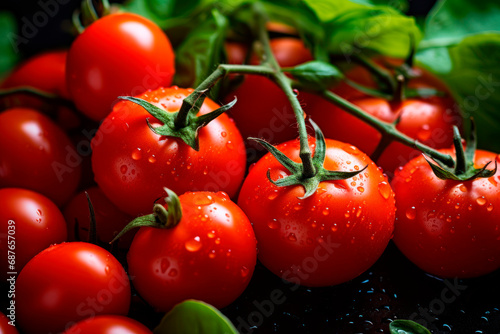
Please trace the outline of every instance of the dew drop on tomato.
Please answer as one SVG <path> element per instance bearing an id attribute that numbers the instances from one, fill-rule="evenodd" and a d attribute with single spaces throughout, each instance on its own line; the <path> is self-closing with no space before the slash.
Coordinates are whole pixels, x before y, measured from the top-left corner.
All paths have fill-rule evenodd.
<path id="1" fill-rule="evenodd" d="M 411 220 L 415 219 L 416 217 L 416 209 L 415 207 L 411 207 L 407 209 L 406 213 L 406 217 Z"/>
<path id="2" fill-rule="evenodd" d="M 378 188 L 379 192 L 384 199 L 388 200 L 392 191 L 392 190 L 390 186 L 387 181 L 383 181 L 378 184 Z"/>
<path id="3" fill-rule="evenodd" d="M 278 229 L 280 227 L 280 223 L 276 220 L 278 219 L 272 219 L 274 220 L 270 220 L 267 224 L 267 225 L 269 228 L 275 230 L 273 229 Z"/>
<path id="4" fill-rule="evenodd" d="M 142 152 L 140 148 L 136 148 L 132 153 L 131 157 L 132 157 L 133 160 L 140 160 L 142 157 Z"/>
<path id="5" fill-rule="evenodd" d="M 482 205 L 486 204 L 486 200 L 483 195 L 482 197 L 478 197 L 476 200 L 477 204 L 481 206 L 484 206 Z"/>
<path id="6" fill-rule="evenodd" d="M 200 250 L 202 245 L 199 236 L 196 237 L 185 242 L 185 249 L 191 252 L 196 252 Z"/>

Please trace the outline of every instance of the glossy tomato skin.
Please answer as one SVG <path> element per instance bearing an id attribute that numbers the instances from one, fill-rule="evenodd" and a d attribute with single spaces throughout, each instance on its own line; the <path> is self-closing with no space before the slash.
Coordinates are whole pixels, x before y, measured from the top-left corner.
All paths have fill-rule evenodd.
<path id="1" fill-rule="evenodd" d="M 72 327 L 66 330 L 63 334 L 153 334 L 147 327 L 135 320 L 123 316 L 111 315 L 101 315 L 80 321 Z"/>
<path id="2" fill-rule="evenodd" d="M 266 77 L 254 75 L 246 75 L 243 83 L 227 96 L 228 102 L 236 96 L 239 102 L 228 112 L 233 117 L 244 138 L 251 137 L 263 138 L 272 143 L 280 143 L 297 137 L 298 133 L 295 117 L 291 106 L 286 96 L 278 86 Z M 300 39 L 286 37 L 271 39 L 271 49 L 281 67 L 291 67 L 313 59 L 311 54 Z M 228 63 L 234 63 L 241 58 L 241 54 L 234 51 L 234 44 L 229 48 Z M 253 142 L 247 142 L 252 149 L 261 151 L 261 147 Z M 251 64 L 258 64 L 256 57 L 252 57 Z"/>
<path id="3" fill-rule="evenodd" d="M 0 333 L 3 334 L 19 334 L 19 333 L 14 325 L 9 324 L 10 320 L 11 321 L 5 314 L 0 312 Z M 12 315 L 15 316 L 15 313 Z"/>
<path id="4" fill-rule="evenodd" d="M 272 180 L 290 174 L 272 155 L 268 154 L 261 158 L 250 171 L 245 180 L 239 195 L 238 204 L 248 216 L 253 225 L 258 242 L 259 260 L 273 273 L 290 282 L 307 286 L 328 286 L 343 283 L 356 277 L 370 267 L 380 256 L 391 238 L 395 214 L 394 194 L 386 178 L 372 161 L 363 153 L 351 145 L 328 139 L 324 168 L 331 170 L 353 171 L 361 169 L 367 165 L 367 169 L 356 176 L 345 180 L 321 182 L 315 193 L 306 199 L 298 199 L 304 195 L 304 188 L 300 186 L 277 187 L 268 180 L 266 174 L 269 169 Z M 294 161 L 299 162 L 299 141 L 288 141 L 276 147 Z M 314 145 L 314 139 L 309 139 L 309 146 Z"/>
<path id="5" fill-rule="evenodd" d="M 392 184 L 396 195 L 397 213 L 394 236 L 394 242 L 405 256 L 424 271 L 437 276 L 450 278 L 455 277 L 461 278 L 476 277 L 492 272 L 500 267 L 500 219 L 498 215 L 500 204 L 500 171 L 490 178 L 483 178 L 467 181 L 442 180 L 437 178 L 423 157 L 418 157 L 407 164 L 395 174 Z M 481 167 L 490 161 L 500 163 L 500 157 L 494 153 L 478 150 L 474 161 L 477 168 Z M 455 155 L 451 150 L 442 150 L 442 152 Z"/>
<path id="6" fill-rule="evenodd" d="M 68 241 L 87 241 L 89 236 L 90 216 L 88 201 L 85 192 L 89 195 L 95 213 L 97 236 L 98 241 L 107 245 L 134 217 L 126 214 L 120 210 L 107 198 L 99 187 L 95 186 L 80 192 L 73 197 L 64 209 L 64 216 L 68 230 Z M 134 233 L 128 233 L 115 243 L 122 248 L 128 248 L 133 238 Z M 75 230 L 76 220 L 78 221 L 78 230 Z"/>
<path id="7" fill-rule="evenodd" d="M 135 236 L 127 257 L 130 273 L 134 278 L 133 284 L 141 296 L 158 311 L 164 312 L 169 310 L 176 304 L 186 299 L 199 299 L 220 308 L 227 306 L 232 302 L 244 291 L 252 276 L 256 262 L 256 240 L 251 225 L 243 211 L 222 192 L 189 192 L 179 196 L 183 215 L 178 225 L 169 229 L 161 229 L 150 227 L 142 227 Z"/>
<path id="8" fill-rule="evenodd" d="M 53 122 L 46 116 L 35 110 L 26 108 L 12 108 L 0 114 L 0 141 L 5 144 L 0 146 L 0 187 L 19 187 L 33 190 L 48 197 L 61 207 L 71 196 L 77 188 L 81 173 L 81 159 L 67 135 Z"/>
<path id="9" fill-rule="evenodd" d="M 116 105 L 112 113 L 104 120 L 92 142 L 92 165 L 96 181 L 107 197 L 122 211 L 134 216 L 150 213 L 155 200 L 165 195 L 162 187 L 167 187 L 179 194 L 193 190 L 216 191 L 223 190 L 231 197 L 235 196 L 243 180 L 246 164 L 246 153 L 242 137 L 232 120 L 227 115 L 223 114 L 199 130 L 199 151 L 194 150 L 178 138 L 157 135 L 147 126 L 146 118 L 155 126 L 160 123 L 141 107 L 131 102 L 124 101 Z M 139 97 L 157 105 L 170 112 L 178 111 L 184 98 L 190 94 L 193 90 L 171 87 L 144 93 Z M 204 114 L 220 107 L 207 97 L 199 113 Z"/>
<path id="10" fill-rule="evenodd" d="M 452 102 L 449 98 L 435 97 L 424 99 L 409 99 L 397 104 L 392 104 L 384 99 L 372 97 L 365 97 L 350 101 L 355 105 L 370 114 L 385 122 L 394 122 L 399 118 L 399 122 L 396 127 L 400 131 L 424 144 L 437 149 L 450 147 L 453 142 L 453 125 L 462 126 L 462 121 L 457 111 L 451 109 Z M 381 138 L 381 134 L 376 130 L 361 120 L 323 99 L 317 98 L 306 106 L 306 112 L 316 123 L 321 124 L 326 137 L 350 143 L 369 155 L 373 153 Z M 421 153 L 401 143 L 392 142 L 384 151 L 376 163 L 392 176 L 396 168 L 403 165 Z"/>
<path id="11" fill-rule="evenodd" d="M 127 13 L 118 13 L 103 17 L 92 24 L 73 42 L 68 53 L 66 78 L 69 91 L 77 107 L 92 120 L 101 121 L 111 110 L 119 95 L 137 95 L 147 90 L 170 85 L 175 71 L 174 66 L 174 54 L 169 40 L 160 28 L 150 20 L 135 14 Z"/>
<path id="12" fill-rule="evenodd" d="M 48 198 L 38 193 L 29 190 L 18 188 L 2 188 L 0 191 L 0 203 L 2 203 L 2 210 L 0 210 L 0 224 L 2 224 L 2 233 L 0 233 L 0 250 L 2 254 L 15 254 L 15 263 L 12 270 L 8 268 L 9 263 L 3 260 L 1 278 L 3 282 L 8 277 L 7 272 L 19 272 L 29 260 L 41 251 L 53 244 L 66 241 L 67 235 L 66 226 L 63 215 L 57 206 Z"/>
<path id="13" fill-rule="evenodd" d="M 107 251 L 102 248 L 89 243 L 79 242 L 69 242 L 52 246 L 46 249 L 33 258 L 22 270 L 16 282 L 16 291 L 17 319 L 22 332 L 28 334 L 33 334 L 59 333 L 70 327 L 80 320 L 102 314 L 126 315 L 129 309 L 131 294 L 129 280 L 121 264 Z"/>
<path id="14" fill-rule="evenodd" d="M 69 98 L 69 96 L 66 85 L 65 73 L 67 50 L 56 50 L 54 51 L 48 51 L 34 56 L 28 59 L 16 68 L 5 80 L 1 85 L 2 88 L 11 88 L 21 86 L 30 86 L 49 93 L 55 94 L 64 98 Z"/>

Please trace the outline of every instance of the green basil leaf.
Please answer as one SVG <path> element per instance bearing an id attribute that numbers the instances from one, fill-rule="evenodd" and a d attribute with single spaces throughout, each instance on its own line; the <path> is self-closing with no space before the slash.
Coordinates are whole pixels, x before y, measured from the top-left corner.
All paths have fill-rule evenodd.
<path id="1" fill-rule="evenodd" d="M 375 53 L 395 57 L 405 58 L 410 52 L 412 43 L 418 42 L 421 38 L 421 32 L 416 23 L 414 18 L 404 15 L 395 9 L 387 6 L 379 6 L 365 5 L 345 0 L 304 0 L 316 13 L 324 25 L 326 40 L 325 46 L 331 54 L 342 55 L 349 61 L 351 56 L 358 53 Z"/>
<path id="2" fill-rule="evenodd" d="M 466 36 L 482 32 L 500 31 L 500 2 L 497 0 L 472 1 L 468 0 L 439 0 L 427 17 L 425 24 L 425 35 L 419 47 L 420 49 L 439 46 L 447 46 L 458 43 Z"/>
<path id="3" fill-rule="evenodd" d="M 0 36 L 2 36 L 0 39 L 0 77 L 2 77 L 14 67 L 19 58 L 19 45 L 29 42 L 29 40 L 18 34 L 15 18 L 8 12 L 0 12 Z"/>
<path id="4" fill-rule="evenodd" d="M 320 61 L 311 61 L 287 70 L 285 70 L 311 89 L 318 90 L 327 89 L 344 78 L 342 72 L 336 67 L 328 63 Z"/>
<path id="5" fill-rule="evenodd" d="M 213 8 L 208 17 L 200 19 L 200 23 L 189 34 L 176 51 L 176 74 L 174 78 L 174 83 L 182 87 L 196 87 L 206 78 L 212 73 L 221 61 L 224 49 L 224 41 L 226 37 L 226 33 L 229 25 L 227 18 L 220 13 L 217 9 Z"/>
<path id="6" fill-rule="evenodd" d="M 238 334 L 238 332 L 230 320 L 214 307 L 201 301 L 191 300 L 187 300 L 177 305 L 163 317 L 159 325 L 154 329 L 154 334 L 167 334 L 171 333 L 180 334 L 210 334 L 214 333 L 223 334 Z"/>
<path id="7" fill-rule="evenodd" d="M 175 25 L 177 18 L 186 17 L 193 12 L 193 10 L 203 3 L 208 2 L 203 0 L 129 0 L 123 4 L 123 8 L 128 11 L 141 15 L 153 21 L 161 27 L 165 29 Z"/>
<path id="8" fill-rule="evenodd" d="M 465 117 L 473 116 L 477 127 L 478 146 L 485 149 L 500 152 L 500 143 L 497 138 L 500 131 L 500 113 L 497 109 L 500 105 L 500 68 L 498 60 L 500 56 L 500 33 L 485 33 L 466 37 L 459 44 L 448 47 L 441 47 L 423 50 L 418 52 L 416 57 L 417 63 L 434 73 L 447 84 Z"/>
<path id="9" fill-rule="evenodd" d="M 389 325 L 390 333 L 393 334 L 431 334 L 430 331 L 421 325 L 411 320 L 408 320 L 399 319 L 392 321 Z"/>

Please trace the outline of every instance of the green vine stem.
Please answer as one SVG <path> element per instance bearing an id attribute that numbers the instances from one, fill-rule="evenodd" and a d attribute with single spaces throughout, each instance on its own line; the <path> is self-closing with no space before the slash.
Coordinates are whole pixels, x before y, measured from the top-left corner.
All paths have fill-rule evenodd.
<path id="1" fill-rule="evenodd" d="M 55 104 L 67 107 L 75 110 L 75 106 L 72 101 L 63 98 L 55 94 L 50 93 L 28 86 L 20 86 L 6 89 L 0 89 L 0 98 L 6 98 L 17 95 L 23 94 L 38 98 L 47 102 L 51 104 Z"/>

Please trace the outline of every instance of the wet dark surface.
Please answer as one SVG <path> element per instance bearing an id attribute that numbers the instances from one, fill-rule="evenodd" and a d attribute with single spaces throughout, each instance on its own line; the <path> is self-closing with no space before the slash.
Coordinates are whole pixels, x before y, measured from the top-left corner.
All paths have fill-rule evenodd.
<path id="1" fill-rule="evenodd" d="M 434 334 L 500 334 L 500 270 L 480 278 L 463 280 L 455 279 L 442 280 L 426 274 L 407 260 L 391 243 L 377 263 L 368 271 L 350 282 L 337 286 L 322 288 L 299 287 L 286 283 L 259 264 L 248 288 L 234 303 L 222 310 L 242 333 L 262 334 L 267 333 L 279 333 L 350 334 L 389 333 L 388 324 L 395 319 L 412 319 L 426 326 Z M 161 318 L 160 314 L 152 315 L 142 303 L 137 300 L 132 310 L 132 315 L 154 328 Z"/>

